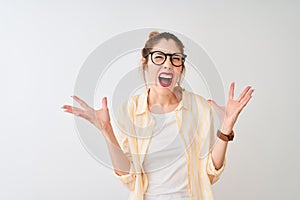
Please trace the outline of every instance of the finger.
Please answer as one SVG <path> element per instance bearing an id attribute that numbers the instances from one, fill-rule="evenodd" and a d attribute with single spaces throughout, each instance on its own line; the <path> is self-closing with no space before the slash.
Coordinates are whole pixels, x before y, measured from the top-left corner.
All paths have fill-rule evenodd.
<path id="1" fill-rule="evenodd" d="M 82 109 L 75 107 L 67 105 L 65 105 L 61 108 L 65 109 L 66 112 L 72 113 L 76 115 L 79 115 L 80 113 L 84 113 L 84 111 Z"/>
<path id="2" fill-rule="evenodd" d="M 73 113 L 75 112 L 71 109 L 65 109 L 64 112 L 70 113 L 75 115 L 79 115 L 77 113 Z"/>
<path id="3" fill-rule="evenodd" d="M 86 109 L 90 108 L 90 106 L 85 102 L 78 97 L 76 96 L 72 96 L 71 97 L 75 99 L 73 100 L 76 100 L 82 107 Z"/>
<path id="4" fill-rule="evenodd" d="M 63 111 L 66 112 L 73 114 L 74 113 L 70 110 L 66 109 L 66 110 Z"/>
<path id="5" fill-rule="evenodd" d="M 103 109 L 107 109 L 107 97 L 104 97 L 102 100 L 102 107 Z"/>
<path id="6" fill-rule="evenodd" d="M 219 105 L 213 100 L 210 99 L 206 101 L 208 102 L 208 103 L 214 107 L 219 107 Z"/>
<path id="7" fill-rule="evenodd" d="M 72 109 L 72 106 L 68 105 L 64 105 L 60 108 L 65 109 Z"/>
<path id="8" fill-rule="evenodd" d="M 71 109 L 69 110 L 77 109 L 82 110 L 82 109 L 68 105 L 64 105 L 60 108 L 65 109 Z"/>
<path id="9" fill-rule="evenodd" d="M 74 116 L 78 116 L 83 118 L 89 120 L 89 116 L 84 112 L 79 111 L 75 110 L 66 109 L 66 110 L 63 111 L 66 112 L 76 115 Z"/>
<path id="10" fill-rule="evenodd" d="M 252 97 L 253 96 L 248 96 L 243 102 L 241 105 L 241 108 L 244 108 L 245 107 Z"/>
<path id="11" fill-rule="evenodd" d="M 240 100 L 240 103 L 243 103 L 248 96 L 251 96 L 254 91 L 254 89 L 250 89 L 252 90 L 248 90 L 247 94 L 243 95 L 245 96 Z"/>
<path id="12" fill-rule="evenodd" d="M 247 93 L 251 87 L 252 86 L 247 86 L 241 94 L 237 100 L 238 101 L 240 102 L 242 99 L 243 97 L 244 99 L 244 97 Z"/>
<path id="13" fill-rule="evenodd" d="M 233 99 L 234 97 L 234 82 L 232 82 L 230 86 L 229 97 L 229 99 Z"/>
<path id="14" fill-rule="evenodd" d="M 241 103 L 241 107 L 245 107 L 249 101 L 252 97 L 251 93 L 252 94 L 253 93 L 253 89 L 249 95 L 246 95 L 246 97 L 242 99 Z"/>

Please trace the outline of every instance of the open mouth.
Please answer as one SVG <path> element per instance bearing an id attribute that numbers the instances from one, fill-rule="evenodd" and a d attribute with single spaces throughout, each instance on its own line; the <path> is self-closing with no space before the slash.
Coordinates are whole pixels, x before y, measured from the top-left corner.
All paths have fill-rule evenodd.
<path id="1" fill-rule="evenodd" d="M 160 85 L 164 87 L 169 87 L 171 85 L 173 77 L 173 74 L 171 73 L 161 72 L 163 73 L 160 73 L 158 78 L 159 80 Z"/>

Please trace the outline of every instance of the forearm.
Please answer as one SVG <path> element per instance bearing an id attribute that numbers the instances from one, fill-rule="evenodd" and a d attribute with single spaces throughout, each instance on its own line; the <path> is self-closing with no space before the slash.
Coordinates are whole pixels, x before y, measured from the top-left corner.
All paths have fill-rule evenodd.
<path id="1" fill-rule="evenodd" d="M 215 143 L 214 147 L 212 151 L 212 157 L 213 163 L 215 167 L 217 170 L 221 168 L 223 164 L 224 161 L 227 148 L 227 142 L 224 141 L 219 138 L 218 137 Z"/>
<path id="2" fill-rule="evenodd" d="M 215 143 L 215 144 L 212 151 L 212 158 L 214 165 L 217 170 L 221 168 L 223 164 L 225 158 L 228 142 L 221 140 L 218 136 Z M 228 123 L 224 122 L 219 129 L 221 132 L 225 134 L 229 134 L 231 132 L 232 128 L 232 127 L 231 123 Z"/>
<path id="3" fill-rule="evenodd" d="M 130 165 L 130 163 L 127 157 L 122 150 L 116 138 L 111 125 L 108 126 L 108 127 L 102 130 L 104 135 L 109 152 L 113 167 L 116 173 L 120 175 L 124 175 L 129 173 Z"/>

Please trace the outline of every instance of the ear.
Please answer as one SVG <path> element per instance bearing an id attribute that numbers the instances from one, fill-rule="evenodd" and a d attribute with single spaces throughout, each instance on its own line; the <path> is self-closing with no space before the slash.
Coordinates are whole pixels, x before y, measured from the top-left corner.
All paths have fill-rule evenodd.
<path id="1" fill-rule="evenodd" d="M 185 68 L 183 67 L 181 67 L 181 76 L 184 76 L 185 72 Z"/>
<path id="2" fill-rule="evenodd" d="M 141 61 L 141 65 L 142 65 L 144 70 L 148 70 L 148 67 L 146 58 L 142 57 Z"/>

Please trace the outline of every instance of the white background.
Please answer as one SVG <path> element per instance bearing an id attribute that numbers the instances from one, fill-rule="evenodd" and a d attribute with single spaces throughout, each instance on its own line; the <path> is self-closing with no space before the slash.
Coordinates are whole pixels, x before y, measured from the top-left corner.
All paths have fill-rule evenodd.
<path id="1" fill-rule="evenodd" d="M 101 165 L 85 150 L 75 130 L 73 117 L 59 109 L 64 104 L 72 104 L 71 96 L 80 67 L 92 51 L 103 42 L 120 33 L 140 28 L 154 27 L 172 30 L 188 36 L 204 48 L 214 62 L 223 80 L 227 95 L 228 87 L 231 81 L 236 81 L 236 95 L 249 84 L 255 88 L 253 98 L 242 113 L 235 128 L 236 132 L 235 141 L 229 145 L 227 153 L 227 167 L 221 178 L 214 186 L 216 199 L 228 200 L 273 199 L 298 199 L 300 185 L 299 138 L 298 120 L 299 106 L 299 56 L 300 48 L 299 39 L 300 31 L 299 16 L 300 4 L 296 1 L 200 1 L 182 1 L 178 0 L 166 1 L 68 1 L 8 1 L 0 0 L 0 82 L 1 97 L 0 182 L 0 200 L 20 200 L 57 199 L 66 200 L 127 199 L 128 192 L 113 175 L 111 170 Z"/>

